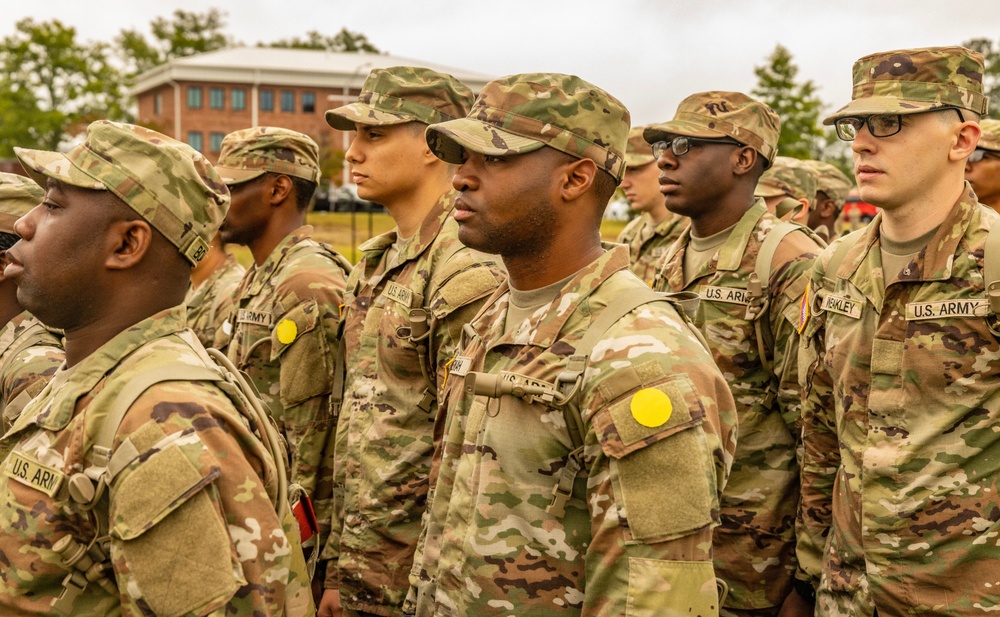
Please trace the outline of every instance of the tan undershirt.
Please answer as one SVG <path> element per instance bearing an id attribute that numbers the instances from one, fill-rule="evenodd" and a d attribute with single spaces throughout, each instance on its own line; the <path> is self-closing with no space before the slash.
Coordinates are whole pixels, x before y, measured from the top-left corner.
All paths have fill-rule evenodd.
<path id="1" fill-rule="evenodd" d="M 883 278 L 886 283 L 891 282 L 897 278 L 902 269 L 910 263 L 928 243 L 938 231 L 937 227 L 919 237 L 905 242 L 897 242 L 892 240 L 882 232 L 880 239 L 881 254 L 883 269 Z"/>
<path id="2" fill-rule="evenodd" d="M 691 282 L 697 273 L 701 271 L 716 253 L 717 249 L 727 241 L 739 222 L 726 229 L 707 237 L 697 237 L 691 234 L 689 243 L 685 252 L 683 262 L 683 271 L 685 285 Z"/>
<path id="3" fill-rule="evenodd" d="M 507 314 L 503 332 L 507 334 L 521 325 L 539 308 L 552 302 L 562 289 L 577 273 L 573 274 L 555 283 L 538 289 L 523 291 L 511 287 Z"/>

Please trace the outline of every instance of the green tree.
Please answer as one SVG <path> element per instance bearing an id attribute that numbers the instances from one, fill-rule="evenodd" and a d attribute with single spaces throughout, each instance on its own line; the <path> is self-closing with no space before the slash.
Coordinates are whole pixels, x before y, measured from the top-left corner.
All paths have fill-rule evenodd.
<path id="1" fill-rule="evenodd" d="M 825 134 L 819 123 L 819 118 L 823 104 L 816 94 L 816 87 L 810 79 L 799 84 L 796 79 L 799 68 L 793 63 L 792 54 L 779 43 L 767 59 L 767 63 L 754 69 L 758 81 L 751 93 L 774 110 L 781 120 L 781 130 L 778 145 L 778 154 L 802 159 L 817 158 L 822 152 L 825 141 Z"/>
<path id="2" fill-rule="evenodd" d="M 0 133 L 0 156 L 11 156 L 13 146 L 54 150 L 83 130 L 88 123 L 99 118 L 118 120 L 128 119 L 125 94 L 119 72 L 112 61 L 109 46 L 102 43 L 82 43 L 77 40 L 75 29 L 55 20 L 41 23 L 28 18 L 17 21 L 14 34 L 0 40 L 0 115 L 4 123 Z"/>
<path id="3" fill-rule="evenodd" d="M 224 32 L 226 14 L 216 9 L 211 9 L 204 13 L 189 12 L 179 9 L 173 12 L 173 18 L 157 17 L 150 24 L 152 39 L 133 29 L 123 29 L 115 39 L 115 46 L 118 51 L 126 76 L 131 78 L 173 59 L 225 48 L 234 44 L 233 39 Z"/>
<path id="4" fill-rule="evenodd" d="M 982 38 L 965 41 L 962 46 L 982 53 L 985 60 L 984 83 L 984 91 L 989 98 L 989 107 L 987 115 L 993 118 L 1000 118 L 1000 42 L 995 46 L 993 40 Z"/>
<path id="5" fill-rule="evenodd" d="M 259 44 L 262 46 L 280 48 L 309 49 L 353 53 L 363 52 L 370 53 L 384 53 L 368 40 L 367 36 L 361 33 L 351 31 L 344 27 L 334 36 L 325 35 L 315 30 L 309 31 L 304 38 L 296 37 L 276 41 L 266 44 Z"/>

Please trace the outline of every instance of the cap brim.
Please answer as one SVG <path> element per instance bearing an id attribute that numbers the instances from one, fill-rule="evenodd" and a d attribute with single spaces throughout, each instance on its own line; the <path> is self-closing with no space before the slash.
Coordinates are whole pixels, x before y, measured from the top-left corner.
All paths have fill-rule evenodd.
<path id="1" fill-rule="evenodd" d="M 238 184 L 252 180 L 266 173 L 266 170 L 256 169 L 245 169 L 220 166 L 215 166 L 215 169 L 224 184 L 229 185 Z"/>
<path id="2" fill-rule="evenodd" d="M 450 163 L 459 164 L 465 160 L 464 150 L 492 156 L 523 154 L 538 150 L 547 144 L 540 141 L 515 134 L 488 123 L 469 118 L 462 118 L 428 126 L 426 131 L 427 141 L 430 148 L 438 158 Z"/>
<path id="3" fill-rule="evenodd" d="M 84 173 L 74 166 L 64 154 L 56 152 L 37 150 L 32 150 L 15 147 L 14 152 L 28 176 L 44 189 L 46 187 L 47 179 L 51 178 L 70 185 L 91 190 L 108 190 L 105 185 Z"/>
<path id="4" fill-rule="evenodd" d="M 628 169 L 633 169 L 647 165 L 656 161 L 655 157 L 651 155 L 626 154 L 625 158 L 625 162 Z"/>
<path id="5" fill-rule="evenodd" d="M 665 140 L 669 134 L 692 137 L 713 138 L 724 138 L 730 136 L 725 133 L 710 129 L 700 125 L 685 121 L 673 120 L 668 122 L 654 125 L 647 127 L 643 132 L 643 137 L 646 142 L 652 144 L 656 142 Z"/>
<path id="6" fill-rule="evenodd" d="M 869 97 L 855 99 L 823 120 L 824 125 L 832 125 L 839 118 L 854 116 L 862 116 L 888 114 L 909 114 L 920 113 L 937 109 L 950 108 L 955 106 L 934 102 L 913 101 L 894 97 Z"/>
<path id="7" fill-rule="evenodd" d="M 758 184 L 754 191 L 754 196 L 759 197 L 774 197 L 787 195 L 785 191 L 777 187 Z"/>
<path id="8" fill-rule="evenodd" d="M 354 131 L 357 124 L 370 125 L 389 125 L 400 124 L 415 121 L 414 117 L 406 115 L 396 114 L 378 110 L 365 103 L 356 102 L 338 108 L 326 111 L 325 118 L 330 127 L 343 131 Z"/>

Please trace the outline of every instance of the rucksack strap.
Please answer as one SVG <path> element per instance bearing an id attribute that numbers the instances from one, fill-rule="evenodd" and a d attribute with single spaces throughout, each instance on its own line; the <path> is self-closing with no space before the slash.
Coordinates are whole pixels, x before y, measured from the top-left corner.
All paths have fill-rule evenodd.
<path id="1" fill-rule="evenodd" d="M 988 233 L 984 250 L 984 279 L 990 311 L 995 318 L 1000 317 L 1000 233 L 998 229 L 1000 223 L 992 225 Z"/>
<path id="2" fill-rule="evenodd" d="M 832 290 L 836 288 L 837 273 L 847 254 L 857 243 L 864 234 L 864 227 L 851 233 L 844 237 L 833 254 L 825 269 L 823 277 L 825 286 L 828 290 Z"/>
<path id="3" fill-rule="evenodd" d="M 768 350 L 773 346 L 773 338 L 767 313 L 770 301 L 770 295 L 768 291 L 773 259 L 783 239 L 792 232 L 803 231 L 801 225 L 784 221 L 777 224 L 766 236 L 757 255 L 754 272 L 750 274 L 747 287 L 750 298 L 746 313 L 747 320 L 753 321 L 759 358 L 766 371 L 771 372 L 773 364 Z"/>

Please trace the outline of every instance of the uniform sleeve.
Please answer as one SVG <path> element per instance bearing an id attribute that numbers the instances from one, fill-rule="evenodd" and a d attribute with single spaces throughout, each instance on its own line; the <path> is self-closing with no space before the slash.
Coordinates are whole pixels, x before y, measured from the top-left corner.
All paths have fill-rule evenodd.
<path id="1" fill-rule="evenodd" d="M 293 548 L 271 502 L 275 489 L 272 466 L 267 465 L 268 455 L 225 396 L 213 386 L 186 381 L 154 385 L 133 404 L 120 428 L 116 453 L 132 447 L 137 456 L 114 480 L 110 489 L 111 556 L 124 614 L 282 614 L 286 600 L 309 604 L 308 587 L 290 580 L 294 559 L 302 560 L 297 546 Z"/>
<path id="2" fill-rule="evenodd" d="M 35 345 L 23 350 L 7 364 L 6 371 L 0 377 L 3 400 L 2 429 L 5 433 L 14 423 L 27 403 L 39 393 L 53 376 L 64 360 L 64 351 L 55 345 Z"/>

